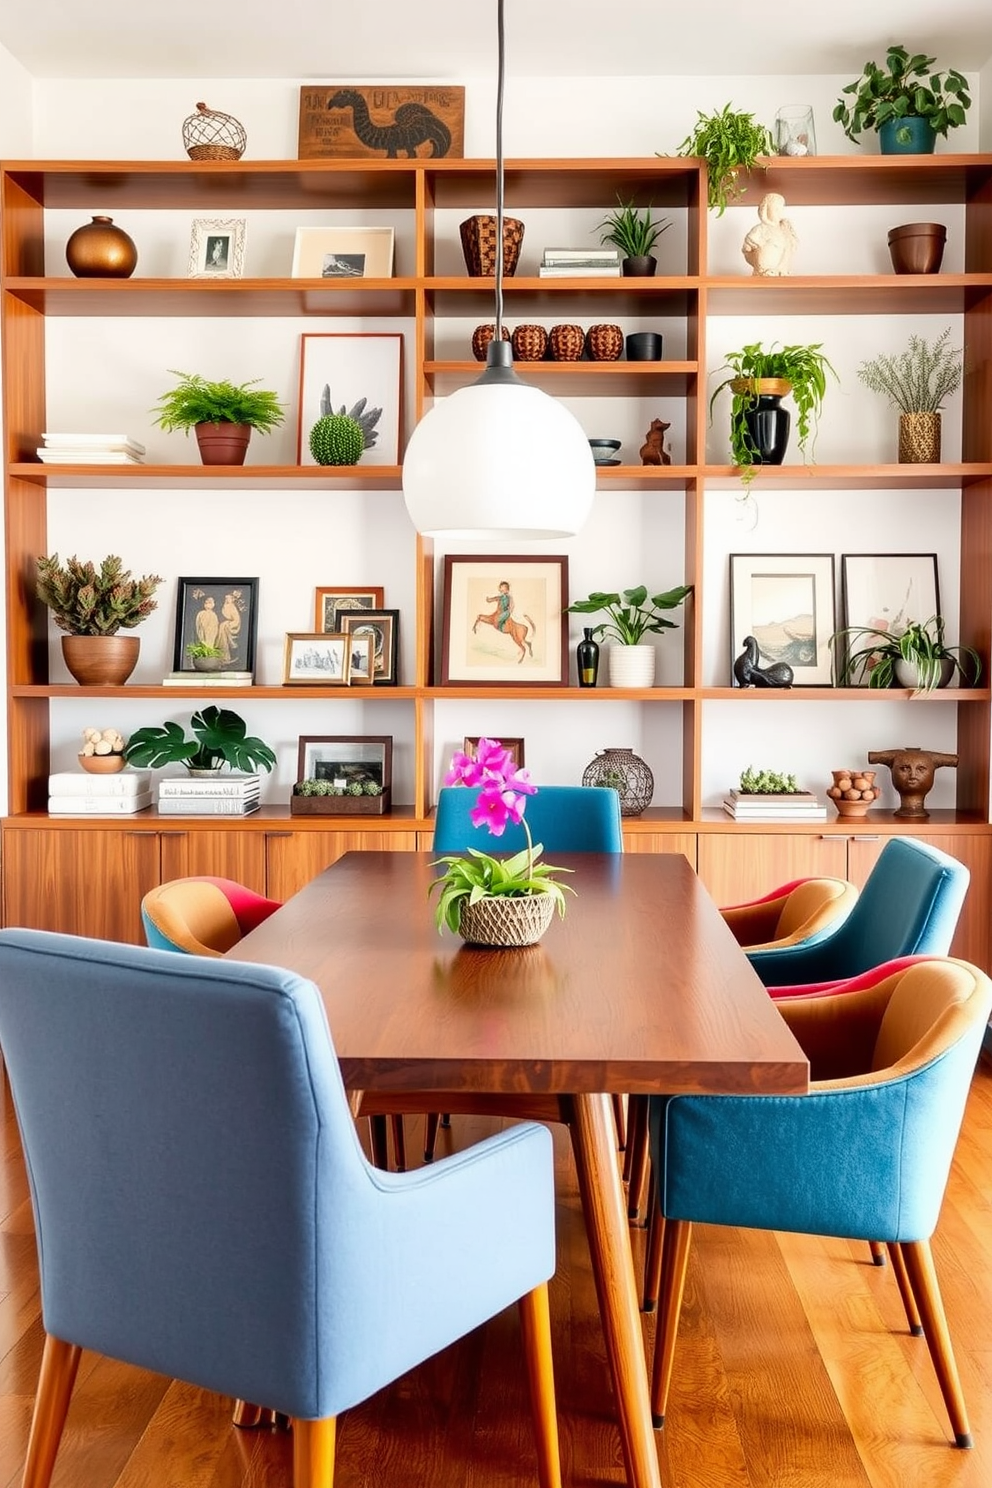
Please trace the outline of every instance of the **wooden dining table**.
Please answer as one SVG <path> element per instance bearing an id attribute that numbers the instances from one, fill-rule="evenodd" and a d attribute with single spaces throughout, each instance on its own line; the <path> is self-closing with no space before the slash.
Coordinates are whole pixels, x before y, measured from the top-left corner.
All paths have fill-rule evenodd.
<path id="1" fill-rule="evenodd" d="M 437 873 L 431 854 L 348 852 L 227 953 L 235 959 L 283 966 L 311 979 L 320 990 L 346 1087 L 380 1110 L 479 1112 L 565 1121 L 570 1130 L 630 1488 L 661 1488 L 651 1417 L 644 1346 L 612 1108 L 613 1093 L 802 1093 L 808 1090 L 808 1061 L 691 867 L 681 854 L 555 854 L 576 893 L 537 946 L 500 950 L 469 947 L 448 932 L 438 935 L 428 888 Z"/>

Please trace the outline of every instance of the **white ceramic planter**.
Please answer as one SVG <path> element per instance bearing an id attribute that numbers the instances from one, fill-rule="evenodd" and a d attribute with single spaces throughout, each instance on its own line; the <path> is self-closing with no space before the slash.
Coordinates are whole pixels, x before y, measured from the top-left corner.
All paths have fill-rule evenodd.
<path id="1" fill-rule="evenodd" d="M 608 675 L 610 687 L 647 688 L 653 686 L 657 653 L 653 645 L 647 644 L 632 646 L 614 644 L 608 648 Z"/>
<path id="2" fill-rule="evenodd" d="M 900 686 L 916 689 L 920 688 L 918 663 L 899 659 L 894 661 L 894 670 L 896 679 Z M 940 678 L 937 687 L 946 687 L 951 681 L 954 669 L 953 661 L 944 658 L 941 663 Z"/>

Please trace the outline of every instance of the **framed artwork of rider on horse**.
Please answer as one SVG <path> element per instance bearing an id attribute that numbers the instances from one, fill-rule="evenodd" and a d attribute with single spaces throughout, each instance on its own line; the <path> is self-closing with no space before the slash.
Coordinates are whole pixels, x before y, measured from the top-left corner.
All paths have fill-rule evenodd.
<path id="1" fill-rule="evenodd" d="M 441 685 L 566 686 L 568 675 L 568 561 L 566 556 L 446 555 L 444 559 L 442 625 L 440 665 Z"/>
<path id="2" fill-rule="evenodd" d="M 441 84 L 402 86 L 391 84 L 359 85 L 350 83 L 300 87 L 298 159 L 361 158 L 404 159 L 425 158 L 464 158 L 464 87 Z"/>

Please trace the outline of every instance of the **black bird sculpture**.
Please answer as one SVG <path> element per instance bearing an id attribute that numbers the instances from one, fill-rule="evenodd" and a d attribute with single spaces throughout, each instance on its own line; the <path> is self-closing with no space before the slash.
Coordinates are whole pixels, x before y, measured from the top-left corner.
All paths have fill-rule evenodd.
<path id="1" fill-rule="evenodd" d="M 773 663 L 763 669 L 759 664 L 759 647 L 755 636 L 746 636 L 743 643 L 744 647 L 742 654 L 735 659 L 733 666 L 734 679 L 739 687 L 789 688 L 793 685 L 794 677 L 793 669 L 786 663 Z"/>

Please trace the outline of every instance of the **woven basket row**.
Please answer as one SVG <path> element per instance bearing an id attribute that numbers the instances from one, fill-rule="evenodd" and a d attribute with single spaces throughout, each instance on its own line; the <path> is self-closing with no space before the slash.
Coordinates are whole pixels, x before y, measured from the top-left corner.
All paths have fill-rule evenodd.
<path id="1" fill-rule="evenodd" d="M 572 361 L 580 359 L 585 351 L 591 360 L 610 361 L 619 359 L 623 352 L 624 339 L 621 327 L 611 324 L 594 325 L 585 333 L 579 325 L 564 323 L 552 327 L 550 332 L 541 325 L 523 324 L 514 329 L 512 336 L 503 327 L 503 338 L 511 340 L 514 357 L 520 361 L 539 361 L 548 357 L 556 361 Z M 495 333 L 494 324 L 477 326 L 472 337 L 472 350 L 476 360 L 485 361 L 488 346 Z"/>

